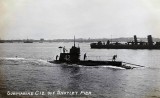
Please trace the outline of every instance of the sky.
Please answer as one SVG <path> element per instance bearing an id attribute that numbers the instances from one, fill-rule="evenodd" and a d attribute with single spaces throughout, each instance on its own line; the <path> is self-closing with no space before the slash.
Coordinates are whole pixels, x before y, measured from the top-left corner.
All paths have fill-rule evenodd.
<path id="1" fill-rule="evenodd" d="M 160 0 L 0 0 L 0 39 L 24 39 L 28 38 L 31 39 L 38 39 L 42 38 L 47 39 L 70 39 L 74 37 L 74 35 L 78 38 L 106 38 L 131 37 L 136 34 L 139 37 L 147 37 L 147 35 L 151 35 L 154 37 L 160 38 Z"/>

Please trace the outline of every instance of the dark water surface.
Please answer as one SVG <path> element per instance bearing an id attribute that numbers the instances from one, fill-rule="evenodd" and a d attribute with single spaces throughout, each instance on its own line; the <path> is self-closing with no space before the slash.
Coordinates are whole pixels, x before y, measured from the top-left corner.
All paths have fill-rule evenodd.
<path id="1" fill-rule="evenodd" d="M 83 54 L 87 52 L 87 59 L 98 60 L 107 60 L 111 59 L 114 54 L 118 55 L 117 61 L 118 60 L 141 65 L 146 66 L 142 68 L 137 68 L 132 70 L 128 70 L 119 68 L 109 67 L 88 67 L 78 66 L 74 67 L 70 65 L 69 66 L 56 64 L 51 64 L 46 61 L 49 60 L 53 60 L 55 57 L 61 50 L 58 49 L 59 46 L 65 46 L 69 50 L 73 43 L 2 43 L 0 46 L 0 87 L 1 93 L 0 98 L 8 91 L 45 91 L 43 92 L 52 91 L 75 91 L 79 92 L 83 91 L 87 91 L 93 93 L 90 95 L 84 97 L 87 98 L 159 98 L 160 96 L 160 50 L 130 50 L 122 49 L 118 50 L 114 49 L 90 49 L 89 43 L 78 43 L 81 48 L 81 59 L 83 58 Z M 45 96 L 46 98 L 51 96 Z M 54 95 L 50 97 L 55 97 Z"/>

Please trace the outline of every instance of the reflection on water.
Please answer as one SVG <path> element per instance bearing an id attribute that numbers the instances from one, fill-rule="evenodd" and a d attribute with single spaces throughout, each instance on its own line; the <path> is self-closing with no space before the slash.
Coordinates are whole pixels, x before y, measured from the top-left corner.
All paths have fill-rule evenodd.
<path id="1" fill-rule="evenodd" d="M 72 43 L 40 43 L 42 44 L 36 43 L 28 44 L 20 43 L 16 43 L 10 44 L 6 43 L 4 44 L 0 44 L 0 48 L 1 47 L 5 48 L 2 50 L 6 53 L 0 58 L 0 87 L 1 95 L 5 95 L 7 90 L 12 91 L 34 91 L 38 90 L 43 91 L 55 91 L 59 90 L 68 91 L 89 91 L 93 94 L 87 97 L 95 98 L 99 97 L 100 98 L 131 98 L 139 97 L 144 98 L 160 97 L 160 62 L 158 59 L 160 56 L 159 50 L 127 50 L 123 49 L 119 50 L 111 49 L 90 49 L 89 44 L 87 43 L 80 43 L 81 51 L 81 55 L 87 52 L 87 56 L 100 56 L 105 58 L 103 59 L 110 59 L 114 54 L 118 54 L 118 59 L 123 61 L 142 65 L 146 67 L 142 68 L 139 68 L 131 70 L 120 69 L 116 68 L 100 67 L 88 67 L 68 65 L 52 64 L 48 63 L 47 60 L 52 60 L 59 52 L 58 46 L 61 45 L 67 48 L 71 47 Z M 14 96 L 5 96 L 11 98 Z"/>
<path id="2" fill-rule="evenodd" d="M 5 95 L 6 92 L 5 77 L 3 73 L 4 73 L 4 69 L 2 68 L 2 66 L 0 67 L 0 98 L 2 97 L 2 95 Z M 2 64 L 2 62 L 0 62 L 0 66 Z M 2 95 L 1 94 L 2 94 Z"/>

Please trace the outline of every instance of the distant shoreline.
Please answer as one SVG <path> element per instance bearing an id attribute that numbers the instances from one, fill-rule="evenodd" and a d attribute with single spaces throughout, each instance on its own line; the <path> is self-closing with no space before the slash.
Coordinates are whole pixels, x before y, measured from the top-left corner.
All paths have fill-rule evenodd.
<path id="1" fill-rule="evenodd" d="M 111 38 L 113 39 L 109 38 L 105 38 L 91 39 L 86 39 L 80 38 L 76 39 L 76 42 L 97 42 L 98 41 L 107 42 L 107 40 L 112 40 L 114 42 L 118 42 L 116 41 L 121 42 L 126 42 L 135 40 L 131 37 L 127 37 L 125 38 Z M 39 43 L 47 42 L 73 42 L 73 39 L 59 39 L 45 40 L 46 39 L 41 40 L 27 39 L 34 42 L 41 42 Z M 14 42 L 18 43 L 22 43 L 27 40 L 22 39 L 24 40 L 0 40 L 0 43 L 16 43 Z M 139 41 L 147 41 L 147 38 L 138 38 Z M 160 41 L 160 38 L 153 38 L 153 41 L 158 42 Z"/>

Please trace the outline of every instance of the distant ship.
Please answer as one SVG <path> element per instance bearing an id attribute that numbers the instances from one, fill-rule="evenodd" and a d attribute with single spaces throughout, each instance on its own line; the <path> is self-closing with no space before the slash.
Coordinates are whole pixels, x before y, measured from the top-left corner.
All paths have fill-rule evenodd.
<path id="1" fill-rule="evenodd" d="M 0 40 L 0 43 L 5 43 L 5 41 L 4 40 Z"/>
<path id="2" fill-rule="evenodd" d="M 33 43 L 33 41 L 28 39 L 23 41 L 25 42 L 23 43 Z"/>
<path id="3" fill-rule="evenodd" d="M 44 41 L 44 39 L 42 37 L 39 42 L 39 43 L 43 43 Z"/>
<path id="4" fill-rule="evenodd" d="M 91 49 L 160 49 L 160 42 L 153 42 L 152 37 L 151 35 L 148 35 L 148 42 L 140 41 L 138 41 L 136 35 L 134 35 L 134 41 L 127 42 L 125 43 L 121 43 L 117 42 L 113 43 L 113 42 L 111 43 L 109 39 L 107 42 L 107 43 L 100 41 L 99 41 L 96 43 L 91 43 L 90 45 Z"/>

